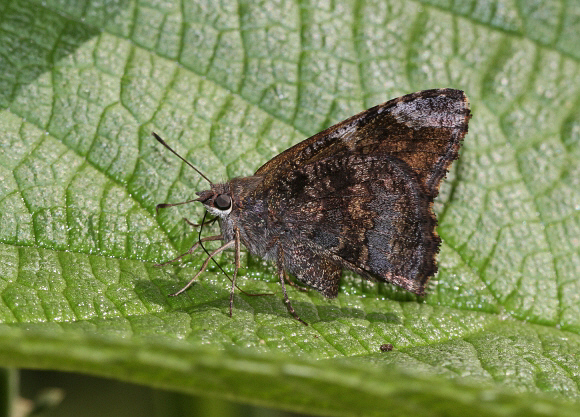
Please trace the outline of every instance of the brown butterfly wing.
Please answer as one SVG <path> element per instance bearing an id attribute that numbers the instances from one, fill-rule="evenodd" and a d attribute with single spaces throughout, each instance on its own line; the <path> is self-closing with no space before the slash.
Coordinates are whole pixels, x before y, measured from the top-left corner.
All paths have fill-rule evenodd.
<path id="1" fill-rule="evenodd" d="M 330 268 L 317 265 L 318 276 L 309 276 L 304 264 L 313 262 L 315 255 L 328 261 L 332 265 L 347 268 L 370 278 L 391 282 L 417 294 L 423 294 L 427 281 L 436 271 L 435 257 L 440 241 L 434 230 L 436 222 L 431 206 L 432 199 L 424 192 L 416 174 L 402 161 L 387 154 L 359 155 L 349 155 L 343 153 L 299 167 L 280 180 L 277 187 L 272 191 L 269 202 L 270 224 L 281 238 L 279 243 L 284 249 L 287 268 L 301 281 L 320 290 L 327 296 L 336 296 L 339 282 L 317 282 L 326 275 L 319 272 Z"/>
<path id="2" fill-rule="evenodd" d="M 325 296 L 336 296 L 336 267 L 349 268 L 367 277 L 391 282 L 417 294 L 423 294 L 428 280 L 437 270 L 435 258 L 441 241 L 435 231 L 436 221 L 432 208 L 432 202 L 450 165 L 457 157 L 470 117 L 468 100 L 462 91 L 449 89 L 423 91 L 395 99 L 356 115 L 292 147 L 267 163 L 255 173 L 264 179 L 259 188 L 259 194 L 269 194 L 269 222 L 285 252 L 286 267 L 308 286 L 321 287 L 325 284 L 317 282 L 318 277 L 306 275 L 301 265 L 314 261 L 313 253 L 336 266 L 317 265 L 318 270 L 330 270 L 334 285 L 326 287 Z"/>
<path id="3" fill-rule="evenodd" d="M 279 177 L 284 177 L 289 170 L 344 152 L 351 154 L 387 154 L 392 155 L 405 162 L 417 175 L 426 192 L 435 198 L 441 180 L 446 174 L 452 161 L 457 159 L 461 141 L 467 132 L 468 121 L 470 117 L 469 102 L 463 91 L 451 89 L 436 89 L 422 91 L 397 98 L 362 112 L 317 134 L 290 148 L 269 161 L 256 171 L 255 175 L 263 176 L 265 180 L 264 186 L 272 186 Z"/>

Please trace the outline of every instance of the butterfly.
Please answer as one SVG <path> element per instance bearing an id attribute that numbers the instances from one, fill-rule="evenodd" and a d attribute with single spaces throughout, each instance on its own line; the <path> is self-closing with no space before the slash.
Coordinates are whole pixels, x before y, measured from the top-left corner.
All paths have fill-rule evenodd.
<path id="1" fill-rule="evenodd" d="M 199 201 L 209 213 L 217 218 L 221 231 L 219 235 L 201 238 L 184 254 L 161 265 L 173 262 L 194 251 L 204 242 L 219 240 L 224 244 L 209 254 L 200 271 L 175 296 L 190 287 L 215 255 L 227 249 L 234 248 L 235 266 L 230 295 L 230 317 L 233 309 L 235 282 L 239 267 L 241 246 L 245 246 L 250 253 L 276 263 L 285 304 L 290 314 L 305 325 L 292 306 L 285 287 L 290 272 L 301 283 L 330 298 L 337 297 L 342 269 L 348 269 L 367 279 L 392 283 L 418 295 L 424 295 L 429 278 L 437 272 L 436 256 L 439 250 L 440 239 L 435 230 L 437 222 L 432 206 L 441 182 L 453 161 L 457 159 L 471 116 L 468 99 L 463 91 L 452 89 L 435 89 L 421 91 L 391 100 L 355 115 L 303 141 L 281 153 L 260 167 L 253 176 L 234 178 L 224 183 L 213 183 L 195 167 L 179 155 L 157 134 L 152 133 L 158 141 L 200 174 L 209 183 L 210 189 L 195 193 L 199 197 L 185 202 L 158 204 L 157 209 Z"/>

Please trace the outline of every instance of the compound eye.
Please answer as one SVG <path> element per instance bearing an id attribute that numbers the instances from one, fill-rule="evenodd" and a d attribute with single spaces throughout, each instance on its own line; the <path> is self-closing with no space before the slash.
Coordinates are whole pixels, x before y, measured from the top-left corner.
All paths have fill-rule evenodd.
<path id="1" fill-rule="evenodd" d="M 215 198 L 214 203 L 215 207 L 220 210 L 224 211 L 230 209 L 232 204 L 232 201 L 230 196 L 225 194 L 220 194 Z"/>

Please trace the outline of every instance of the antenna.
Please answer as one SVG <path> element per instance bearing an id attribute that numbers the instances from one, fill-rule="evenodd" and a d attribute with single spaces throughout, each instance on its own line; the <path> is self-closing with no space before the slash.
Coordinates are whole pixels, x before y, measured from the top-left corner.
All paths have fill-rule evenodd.
<path id="1" fill-rule="evenodd" d="M 152 132 L 152 136 L 160 143 L 179 158 L 189 166 L 192 168 L 207 181 L 210 185 L 214 185 L 213 184 L 205 175 L 189 162 L 181 156 L 175 151 L 158 135 L 154 132 Z"/>

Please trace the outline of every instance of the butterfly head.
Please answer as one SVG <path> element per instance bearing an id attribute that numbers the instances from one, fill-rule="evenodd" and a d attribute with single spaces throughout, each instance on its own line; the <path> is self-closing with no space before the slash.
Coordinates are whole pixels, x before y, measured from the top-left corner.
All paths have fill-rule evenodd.
<path id="1" fill-rule="evenodd" d="M 228 217 L 232 210 L 233 206 L 233 201 L 229 191 L 225 190 L 222 184 L 212 184 L 212 189 L 195 193 L 200 197 L 196 201 L 200 201 L 209 212 L 210 214 L 224 218 Z"/>

